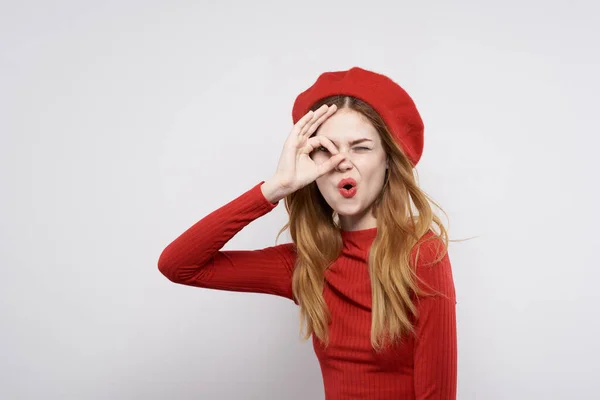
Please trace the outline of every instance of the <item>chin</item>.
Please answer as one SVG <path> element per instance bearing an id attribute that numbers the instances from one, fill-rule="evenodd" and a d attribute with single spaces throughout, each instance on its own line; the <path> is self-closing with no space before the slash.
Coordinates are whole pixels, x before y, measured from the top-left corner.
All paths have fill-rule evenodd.
<path id="1" fill-rule="evenodd" d="M 359 202 L 355 202 L 357 203 L 343 205 L 338 203 L 339 204 L 335 204 L 335 207 L 332 207 L 335 212 L 339 215 L 344 216 L 352 216 L 361 214 L 364 210 L 364 208 Z"/>

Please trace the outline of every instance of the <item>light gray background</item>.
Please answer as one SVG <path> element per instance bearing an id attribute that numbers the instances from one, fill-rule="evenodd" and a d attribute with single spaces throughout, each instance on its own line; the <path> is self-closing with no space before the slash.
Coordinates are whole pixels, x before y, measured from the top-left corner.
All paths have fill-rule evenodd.
<path id="1" fill-rule="evenodd" d="M 459 399 L 598 399 L 599 301 L 598 177 L 599 7 L 595 1 L 331 2 L 268 2 L 116 1 L 3 1 L 0 11 L 0 216 L 0 399 L 323 399 L 322 380 L 311 342 L 298 341 L 298 312 L 292 301 L 263 295 L 219 292 L 173 285 L 155 267 L 162 248 L 196 221 L 273 174 L 284 141 L 291 128 L 291 109 L 295 96 L 310 85 L 321 72 L 359 66 L 388 74 L 411 93 L 426 123 L 426 149 L 419 167 L 421 186 L 449 213 L 452 238 L 478 237 L 450 247 L 458 296 L 459 362 Z M 286 216 L 282 202 L 273 212 L 252 223 L 227 244 L 226 250 L 270 247 Z"/>

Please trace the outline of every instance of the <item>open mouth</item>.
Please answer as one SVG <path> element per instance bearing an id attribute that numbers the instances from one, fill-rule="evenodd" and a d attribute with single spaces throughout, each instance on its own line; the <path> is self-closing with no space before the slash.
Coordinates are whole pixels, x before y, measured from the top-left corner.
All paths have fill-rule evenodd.
<path id="1" fill-rule="evenodd" d="M 346 198 L 350 198 L 354 196 L 356 194 L 357 190 L 356 184 L 353 179 L 348 179 L 348 182 L 346 182 L 342 181 L 338 187 L 339 188 L 339 192 L 342 196 Z"/>

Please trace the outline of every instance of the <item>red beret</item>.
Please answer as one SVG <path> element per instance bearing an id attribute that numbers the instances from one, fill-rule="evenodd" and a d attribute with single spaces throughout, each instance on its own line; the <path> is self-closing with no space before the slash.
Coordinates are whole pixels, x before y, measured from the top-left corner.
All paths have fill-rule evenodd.
<path id="1" fill-rule="evenodd" d="M 385 75 L 380 74 L 357 67 L 354 67 L 346 71 L 323 72 L 313 85 L 299 95 L 296 99 L 293 107 L 292 114 L 294 124 L 305 115 L 316 102 L 324 98 L 334 95 L 347 95 L 355 97 L 369 104 L 383 119 L 396 141 L 415 166 L 420 159 L 423 149 L 423 142 L 424 124 L 414 102 L 405 90 Z"/>

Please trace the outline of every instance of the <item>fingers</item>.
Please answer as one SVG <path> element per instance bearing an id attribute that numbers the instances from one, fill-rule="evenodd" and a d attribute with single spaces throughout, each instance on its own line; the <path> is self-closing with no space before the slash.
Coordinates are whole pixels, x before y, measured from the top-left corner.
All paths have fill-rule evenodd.
<path id="1" fill-rule="evenodd" d="M 302 139 L 309 136 L 316 131 L 317 128 L 337 110 L 337 106 L 335 105 L 327 106 L 329 105 L 325 104 L 314 112 L 310 120 L 305 124 L 303 126 L 299 133 L 299 138 Z"/>
<path id="2" fill-rule="evenodd" d="M 317 166 L 318 176 L 319 177 L 329 172 L 330 171 L 346 158 L 345 154 L 341 153 L 330 158 L 326 161 L 322 163 Z"/>
<path id="3" fill-rule="evenodd" d="M 335 145 L 331 140 L 324 136 L 316 136 L 308 140 L 315 140 L 315 143 L 318 143 L 327 149 L 333 155 L 335 155 L 339 153 L 339 151 Z"/>
<path id="4" fill-rule="evenodd" d="M 315 122 L 307 124 L 308 128 L 305 134 L 306 137 L 310 137 L 318 128 L 320 125 L 332 115 L 336 112 L 337 108 L 334 104 L 328 108 L 326 113 L 317 119 Z"/>
<path id="5" fill-rule="evenodd" d="M 294 126 L 293 131 L 297 131 L 296 132 L 298 135 L 308 123 L 313 118 L 314 112 L 311 110 L 300 119 Z"/>
<path id="6" fill-rule="evenodd" d="M 332 155 L 336 155 L 340 152 L 338 150 L 331 140 L 324 136 L 315 136 L 308 139 L 305 147 L 304 147 L 302 152 L 308 154 L 316 149 L 321 146 L 325 147 L 330 153 Z"/>

